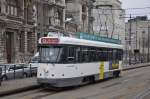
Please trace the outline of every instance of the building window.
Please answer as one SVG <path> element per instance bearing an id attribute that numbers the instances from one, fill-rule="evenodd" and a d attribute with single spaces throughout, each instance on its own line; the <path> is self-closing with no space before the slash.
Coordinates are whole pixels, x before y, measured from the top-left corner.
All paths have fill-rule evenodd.
<path id="1" fill-rule="evenodd" d="M 84 5 L 82 5 L 82 12 L 85 13 L 86 11 L 86 6 Z"/>
<path id="2" fill-rule="evenodd" d="M 22 31 L 19 36 L 19 52 L 24 52 L 24 48 L 25 50 L 24 46 L 25 38 L 24 40 L 25 36 L 24 38 L 24 32 Z"/>
<path id="3" fill-rule="evenodd" d="M 64 1 L 67 3 L 71 3 L 75 0 L 68 0 Z"/>
<path id="4" fill-rule="evenodd" d="M 7 5 L 8 3 L 6 10 L 6 11 L 9 15 L 16 16 L 17 16 L 17 1 L 15 0 L 7 0 Z"/>
<path id="5" fill-rule="evenodd" d="M 32 32 L 28 32 L 27 35 L 27 48 L 28 52 L 33 53 L 34 51 L 34 46 L 32 40 Z"/>

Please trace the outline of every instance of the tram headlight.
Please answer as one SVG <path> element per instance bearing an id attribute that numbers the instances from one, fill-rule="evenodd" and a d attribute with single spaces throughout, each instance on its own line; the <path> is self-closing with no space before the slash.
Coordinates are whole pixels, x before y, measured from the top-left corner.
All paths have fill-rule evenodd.
<path id="1" fill-rule="evenodd" d="M 54 77 L 56 75 L 53 74 L 50 76 Z"/>

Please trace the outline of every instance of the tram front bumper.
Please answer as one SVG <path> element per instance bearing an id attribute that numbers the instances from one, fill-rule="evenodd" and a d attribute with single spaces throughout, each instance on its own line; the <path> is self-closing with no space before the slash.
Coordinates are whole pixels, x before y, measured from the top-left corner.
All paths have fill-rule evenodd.
<path id="1" fill-rule="evenodd" d="M 57 80 L 55 79 L 48 79 L 42 78 L 38 78 L 37 81 L 38 83 L 43 84 L 56 84 L 57 82 Z"/>
<path id="2" fill-rule="evenodd" d="M 37 82 L 42 85 L 46 85 L 56 87 L 65 87 L 77 85 L 81 84 L 82 78 L 78 77 L 80 78 L 72 78 L 58 79 L 51 79 L 39 78 L 38 77 Z"/>

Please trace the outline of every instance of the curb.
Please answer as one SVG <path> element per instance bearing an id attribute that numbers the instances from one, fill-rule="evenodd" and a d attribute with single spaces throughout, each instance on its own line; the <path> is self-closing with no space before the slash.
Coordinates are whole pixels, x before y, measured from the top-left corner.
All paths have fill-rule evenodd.
<path id="1" fill-rule="evenodd" d="M 144 64 L 146 65 L 135 66 L 135 68 L 133 64 L 133 67 L 125 68 L 121 70 L 124 71 L 135 69 L 138 68 L 146 67 L 150 66 L 150 64 Z"/>
<path id="2" fill-rule="evenodd" d="M 10 90 L 8 91 L 0 92 L 0 97 L 4 97 L 4 96 L 13 94 L 22 92 L 31 90 L 40 88 L 40 85 L 33 85 L 29 86 L 22 88 Z"/>

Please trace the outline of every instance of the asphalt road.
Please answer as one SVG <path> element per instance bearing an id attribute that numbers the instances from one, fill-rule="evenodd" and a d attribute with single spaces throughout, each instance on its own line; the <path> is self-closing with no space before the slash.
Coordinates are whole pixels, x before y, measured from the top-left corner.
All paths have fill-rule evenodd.
<path id="1" fill-rule="evenodd" d="M 108 79 L 110 80 L 100 82 L 93 84 L 82 86 L 83 87 L 74 88 L 60 92 L 56 92 L 49 90 L 39 89 L 31 91 L 18 94 L 5 97 L 0 97 L 0 99 L 150 99 L 150 67 L 142 67 L 144 68 L 132 69 L 134 70 L 123 71 L 120 78 L 112 79 Z"/>

